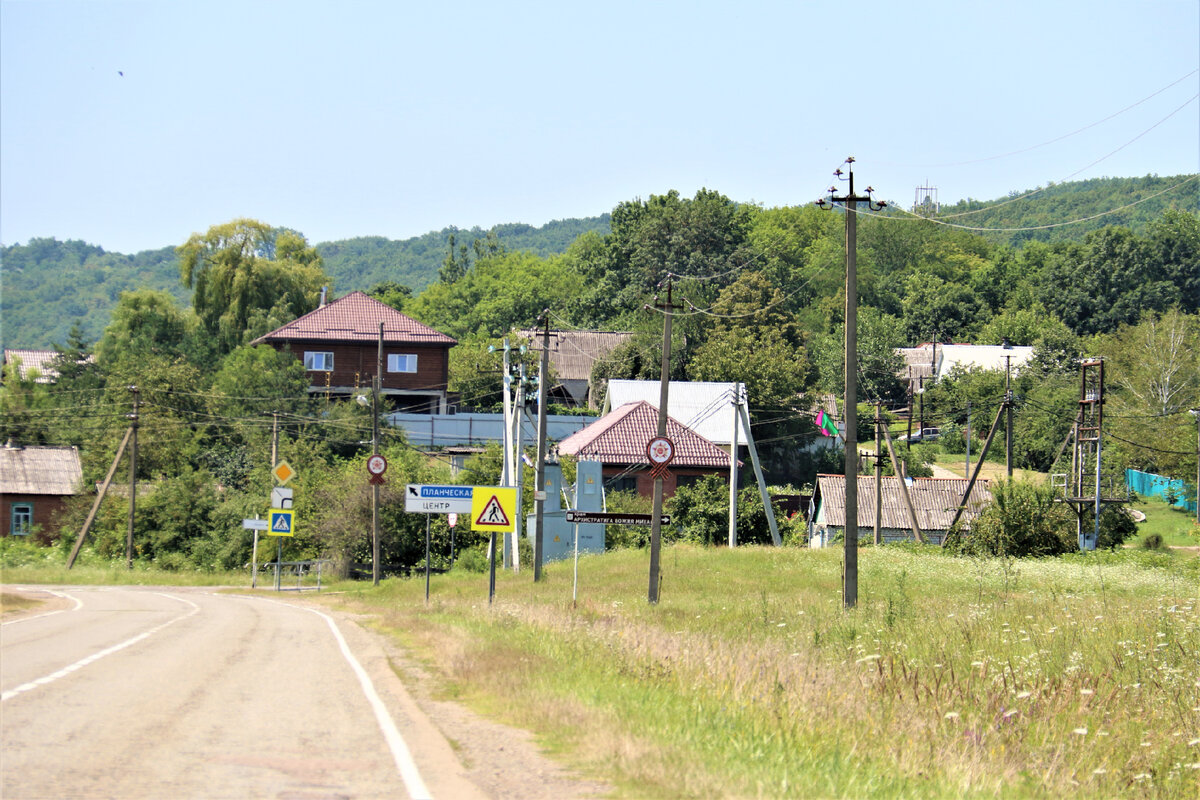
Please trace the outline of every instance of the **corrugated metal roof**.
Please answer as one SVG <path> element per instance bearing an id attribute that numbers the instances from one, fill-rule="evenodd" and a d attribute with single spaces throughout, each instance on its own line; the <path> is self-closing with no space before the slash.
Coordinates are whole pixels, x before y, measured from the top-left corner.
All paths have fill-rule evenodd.
<path id="1" fill-rule="evenodd" d="M 551 344 L 549 358 L 550 364 L 560 380 L 589 380 L 593 366 L 619 346 L 632 338 L 634 334 L 626 332 L 594 331 L 552 331 L 550 332 Z M 535 330 L 520 330 L 517 334 L 539 347 L 542 340 L 542 332 Z"/>
<path id="2" fill-rule="evenodd" d="M 647 444 L 657 435 L 658 409 L 644 400 L 624 405 L 559 443 L 558 452 L 598 461 L 607 464 L 650 464 L 645 452 Z M 713 443 L 668 416 L 666 434 L 675 445 L 675 457 L 671 463 L 672 467 L 728 467 L 730 457 Z"/>
<path id="3" fill-rule="evenodd" d="M 920 528 L 924 530 L 944 530 L 949 527 L 969 481 L 964 478 L 913 478 L 909 491 Z M 822 508 L 821 513 L 826 525 L 844 527 L 846 514 L 845 501 L 845 475 L 817 475 L 817 488 Z M 888 528 L 909 529 L 911 525 L 898 478 L 894 476 L 883 476 L 881 483 L 882 506 L 881 527 Z M 873 527 L 875 512 L 875 476 L 859 475 L 858 480 L 858 519 L 860 527 Z M 978 515 L 993 500 L 985 480 L 977 480 L 973 488 L 963 517 L 968 521 Z"/>
<path id="4" fill-rule="evenodd" d="M 82 475 L 79 453 L 76 447 L 38 447 L 19 448 L 0 447 L 0 494 L 73 495 L 79 491 Z"/>
<path id="5" fill-rule="evenodd" d="M 731 382 L 695 382 L 669 381 L 667 414 L 712 443 L 728 446 L 731 442 L 734 414 L 732 400 L 735 387 L 740 388 L 745 398 L 744 386 Z M 660 400 L 661 381 L 648 381 L 615 379 L 608 382 L 607 396 L 603 408 L 606 412 L 631 402 L 646 401 L 656 408 Z M 747 441 L 745 426 L 738 420 L 738 442 L 744 445 Z"/>
<path id="6" fill-rule="evenodd" d="M 378 341 L 380 322 L 384 324 L 383 336 L 385 344 L 408 344 L 455 345 L 456 340 L 429 327 L 372 298 L 360 291 L 355 291 L 307 314 L 257 339 L 253 343 L 300 341 L 314 341 L 372 343 Z"/>
<path id="7" fill-rule="evenodd" d="M 37 370 L 40 374 L 35 382 L 46 384 L 54 383 L 59 375 L 58 371 L 53 367 L 53 363 L 59 354 L 56 350 L 4 349 L 3 354 L 4 364 L 10 364 L 15 362 L 19 363 L 19 375 L 22 380 L 28 379 L 30 371 Z M 94 361 L 94 357 L 89 355 L 79 363 L 85 363 Z"/>

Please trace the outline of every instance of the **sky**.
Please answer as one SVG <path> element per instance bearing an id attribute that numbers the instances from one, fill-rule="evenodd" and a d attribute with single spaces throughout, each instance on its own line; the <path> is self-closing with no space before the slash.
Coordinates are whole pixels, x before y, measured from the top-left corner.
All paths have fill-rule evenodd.
<path id="1" fill-rule="evenodd" d="M 806 204 L 826 194 L 834 170 L 853 155 L 856 191 L 871 185 L 880 198 L 911 207 L 918 186 L 935 186 L 940 202 L 995 199 L 1057 181 L 1200 173 L 1200 4 L 1195 0 L 1055 0 L 996 2 L 652 2 L 400 2 L 0 0 L 0 242 L 12 246 L 35 237 L 76 238 L 123 254 L 181 244 L 192 234 L 242 216 L 299 231 L 313 244 L 367 235 L 403 239 L 451 226 L 466 228 L 601 215 L 624 201 L 677 190 L 688 198 L 704 187 L 766 208 Z"/>

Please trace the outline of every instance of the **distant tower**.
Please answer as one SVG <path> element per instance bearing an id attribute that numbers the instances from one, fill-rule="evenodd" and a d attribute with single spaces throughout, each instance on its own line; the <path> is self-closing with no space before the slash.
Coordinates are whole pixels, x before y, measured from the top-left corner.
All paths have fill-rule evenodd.
<path id="1" fill-rule="evenodd" d="M 940 209 L 940 205 L 938 199 L 938 191 L 937 187 L 928 186 L 916 187 L 915 193 L 914 204 L 912 210 L 914 214 L 927 217 L 938 213 Z"/>

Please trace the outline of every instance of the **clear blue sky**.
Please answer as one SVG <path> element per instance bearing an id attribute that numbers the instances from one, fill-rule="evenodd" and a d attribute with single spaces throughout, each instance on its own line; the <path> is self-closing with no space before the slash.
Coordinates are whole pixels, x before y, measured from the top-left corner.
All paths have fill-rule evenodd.
<path id="1" fill-rule="evenodd" d="M 806 203 L 822 195 L 842 159 L 856 156 L 858 185 L 908 206 L 920 184 L 936 186 L 943 204 L 966 197 L 989 199 L 1065 179 L 1200 173 L 1200 4 L 1193 0 L 1038 0 L 1034 2 L 628 2 L 265 2 L 0 0 L 0 241 L 10 245 L 41 236 L 83 240 L 120 253 L 180 244 L 192 233 L 243 215 L 299 230 L 313 243 L 365 235 L 405 238 L 435 229 L 599 215 L 622 201 L 676 189 L 688 197 L 703 186 L 766 207 Z M 1100 121 L 1174 84 L 1109 121 Z"/>

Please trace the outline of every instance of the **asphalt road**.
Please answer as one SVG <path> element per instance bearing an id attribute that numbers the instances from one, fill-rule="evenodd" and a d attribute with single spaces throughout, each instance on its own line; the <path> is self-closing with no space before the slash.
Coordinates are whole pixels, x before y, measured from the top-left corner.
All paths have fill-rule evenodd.
<path id="1" fill-rule="evenodd" d="M 268 598 L 220 594 L 205 589 L 157 588 L 63 587 L 54 589 L 54 605 L 0 626 L 0 796 L 6 798 L 287 798 L 469 798 L 482 796 L 442 736 L 408 696 L 372 637 L 351 623 L 316 609 Z"/>

